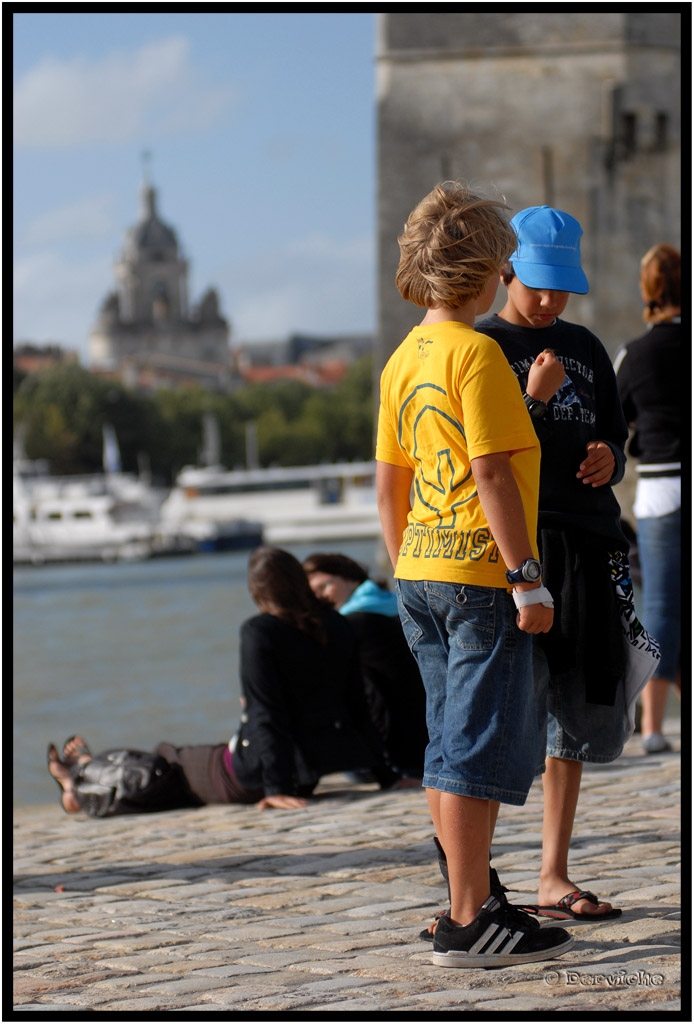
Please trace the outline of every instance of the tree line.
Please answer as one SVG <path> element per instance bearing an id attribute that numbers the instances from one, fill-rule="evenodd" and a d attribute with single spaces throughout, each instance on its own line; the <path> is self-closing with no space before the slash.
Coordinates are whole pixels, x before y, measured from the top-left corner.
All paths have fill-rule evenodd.
<path id="1" fill-rule="evenodd" d="M 47 459 L 53 474 L 67 475 L 98 472 L 102 469 L 104 424 L 109 424 L 116 432 L 124 472 L 138 472 L 145 464 L 156 481 L 169 485 L 183 465 L 198 464 L 203 443 L 203 422 L 206 415 L 214 416 L 219 429 L 220 462 L 229 468 L 246 466 L 247 424 L 253 424 L 260 466 L 287 466 L 370 459 L 374 454 L 373 357 L 367 355 L 352 365 L 341 382 L 331 388 L 318 389 L 294 380 L 245 385 L 225 396 L 199 388 L 162 389 L 148 395 L 96 376 L 77 364 L 64 364 L 25 374 L 14 368 L 13 422 L 15 433 L 21 429 L 24 453 L 28 459 Z"/>

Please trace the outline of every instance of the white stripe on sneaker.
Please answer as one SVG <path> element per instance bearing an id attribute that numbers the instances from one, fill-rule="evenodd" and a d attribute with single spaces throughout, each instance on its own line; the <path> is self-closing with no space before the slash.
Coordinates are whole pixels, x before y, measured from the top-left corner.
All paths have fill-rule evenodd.
<path id="1" fill-rule="evenodd" d="M 511 932 L 504 927 L 492 922 L 479 939 L 467 951 L 468 955 L 476 955 L 483 951 L 486 955 L 495 953 L 502 943 L 506 942 L 500 953 L 510 953 L 525 934 L 521 931 Z"/>
<path id="2" fill-rule="evenodd" d="M 500 951 L 501 954 L 511 953 L 522 937 L 524 933 L 521 931 L 517 931 L 511 935 L 508 942 Z"/>
<path id="3" fill-rule="evenodd" d="M 497 925 L 496 928 L 497 929 L 496 934 L 490 943 L 484 951 L 485 954 L 491 954 L 496 952 L 498 946 L 507 939 L 511 938 L 509 930 Z"/>
<path id="4" fill-rule="evenodd" d="M 492 950 L 505 938 L 510 934 L 507 929 L 501 928 L 497 923 L 491 923 L 485 931 L 475 943 L 467 950 L 468 954 L 476 954 L 482 951 L 488 943 L 496 938 L 496 943 L 492 946 Z"/>

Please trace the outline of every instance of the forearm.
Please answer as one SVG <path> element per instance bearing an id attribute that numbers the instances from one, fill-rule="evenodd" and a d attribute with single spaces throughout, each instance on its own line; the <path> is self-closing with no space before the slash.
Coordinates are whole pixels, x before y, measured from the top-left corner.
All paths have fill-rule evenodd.
<path id="1" fill-rule="evenodd" d="M 507 568 L 516 569 L 527 558 L 533 557 L 533 546 L 527 530 L 521 494 L 513 474 L 508 453 L 500 453 L 472 460 L 471 466 L 481 505 L 495 541 Z"/>
<path id="2" fill-rule="evenodd" d="M 507 452 L 472 460 L 471 464 L 483 510 L 505 564 L 510 569 L 516 569 L 528 558 L 533 557 L 533 547 L 528 533 L 521 496 L 511 469 L 510 457 Z M 543 604 L 541 599 L 537 602 L 520 608 L 517 617 L 518 628 L 532 634 L 548 632 L 553 622 L 553 608 Z M 514 584 L 514 591 L 521 593 L 530 590 L 545 589 L 536 583 L 527 582 Z"/>
<path id="3" fill-rule="evenodd" d="M 393 568 L 396 567 L 399 551 L 404 533 L 408 523 L 408 517 L 411 507 L 410 495 L 413 475 L 411 469 L 377 461 L 376 479 L 377 503 L 385 545 Z"/>

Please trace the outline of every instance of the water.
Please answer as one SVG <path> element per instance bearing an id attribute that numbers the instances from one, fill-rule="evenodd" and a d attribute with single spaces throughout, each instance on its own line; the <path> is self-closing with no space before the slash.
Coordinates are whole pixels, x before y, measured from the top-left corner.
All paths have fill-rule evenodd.
<path id="1" fill-rule="evenodd" d="M 59 747 L 73 734 L 84 736 L 93 751 L 119 745 L 151 749 L 163 739 L 177 744 L 226 742 L 237 726 L 239 712 L 238 635 L 240 624 L 257 611 L 248 593 L 246 579 L 248 552 L 153 560 L 139 563 L 22 568 L 14 571 L 14 699 L 13 802 L 15 806 L 56 802 L 59 790 L 46 771 L 46 747 L 52 741 Z M 379 541 L 361 541 L 288 547 L 300 560 L 313 550 L 339 550 L 367 566 L 376 567 Z"/>

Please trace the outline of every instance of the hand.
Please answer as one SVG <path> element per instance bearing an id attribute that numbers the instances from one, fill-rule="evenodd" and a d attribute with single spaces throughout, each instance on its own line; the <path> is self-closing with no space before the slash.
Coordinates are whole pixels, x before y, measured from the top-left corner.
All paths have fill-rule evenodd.
<path id="1" fill-rule="evenodd" d="M 589 484 L 594 488 L 607 484 L 615 473 L 615 458 L 612 449 L 604 441 L 591 441 L 586 445 L 587 457 L 580 465 L 576 476 L 585 484 Z"/>
<path id="2" fill-rule="evenodd" d="M 409 776 L 403 776 L 396 782 L 392 788 L 396 790 L 414 788 L 421 788 L 422 784 L 422 779 Z"/>
<path id="3" fill-rule="evenodd" d="M 278 794 L 262 798 L 256 805 L 258 810 L 262 811 L 270 808 L 287 809 L 298 809 L 306 807 L 308 803 L 307 799 L 288 795 Z"/>
<path id="4" fill-rule="evenodd" d="M 519 609 L 516 621 L 519 629 L 532 634 L 545 633 L 551 629 L 553 623 L 554 613 L 554 609 L 540 603 L 525 606 Z"/>
<path id="5" fill-rule="evenodd" d="M 562 384 L 565 378 L 565 371 L 563 366 L 551 349 L 545 349 L 537 357 L 530 368 L 525 392 L 532 397 L 546 403 L 551 399 Z"/>

